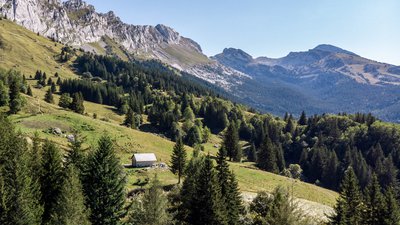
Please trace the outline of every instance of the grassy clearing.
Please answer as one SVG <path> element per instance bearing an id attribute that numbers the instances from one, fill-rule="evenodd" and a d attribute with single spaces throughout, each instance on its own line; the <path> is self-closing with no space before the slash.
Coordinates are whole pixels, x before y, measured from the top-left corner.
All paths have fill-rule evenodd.
<path id="1" fill-rule="evenodd" d="M 57 55 L 61 53 L 62 44 L 56 43 L 50 40 L 25 29 L 22 27 L 10 21 L 2 19 L 4 20 L 0 20 L 0 31 L 2 42 L 4 43 L 4 47 L 0 51 L 0 66 L 9 69 L 13 68 L 27 75 L 34 75 L 35 71 L 39 69 L 47 73 L 48 75 L 57 72 L 64 78 L 77 77 L 70 68 L 70 63 L 58 63 L 56 59 Z"/>

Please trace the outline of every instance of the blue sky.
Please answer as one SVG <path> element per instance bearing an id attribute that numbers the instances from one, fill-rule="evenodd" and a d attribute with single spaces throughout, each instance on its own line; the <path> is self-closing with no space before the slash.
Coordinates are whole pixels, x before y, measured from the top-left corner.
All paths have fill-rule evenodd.
<path id="1" fill-rule="evenodd" d="M 400 65 L 400 0 L 394 0 L 254 0 L 200 0 L 196 1 L 182 0 L 87 0 L 87 2 L 95 6 L 98 11 L 105 12 L 112 10 L 126 23 L 142 25 L 155 25 L 160 23 L 172 27 L 182 35 L 193 39 L 201 45 L 205 54 L 210 56 L 219 53 L 226 47 L 240 48 L 254 56 L 282 57 L 293 51 L 307 50 L 321 44 L 332 44 L 354 52 L 365 57 L 379 61 Z"/>

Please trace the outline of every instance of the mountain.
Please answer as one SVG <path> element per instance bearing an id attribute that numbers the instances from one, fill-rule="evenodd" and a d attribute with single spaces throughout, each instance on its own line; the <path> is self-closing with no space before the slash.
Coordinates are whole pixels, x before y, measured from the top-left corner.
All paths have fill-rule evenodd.
<path id="1" fill-rule="evenodd" d="M 69 45 L 78 47 L 90 52 L 101 54 L 115 55 L 127 60 L 133 57 L 141 59 L 157 59 L 178 69 L 190 73 L 226 89 L 239 82 L 245 75 L 210 59 L 202 53 L 200 45 L 188 38 L 182 36 L 172 28 L 160 24 L 155 26 L 140 26 L 127 24 L 123 22 L 111 11 L 107 13 L 98 13 L 93 6 L 88 4 L 81 0 L 71 0 L 62 2 L 58 0 L 0 0 L 0 14 L 12 20 L 30 30 L 37 33 Z"/>
<path id="2" fill-rule="evenodd" d="M 247 97 L 241 99 L 251 103 L 260 109 L 280 114 L 288 112 L 297 114 L 303 110 L 310 113 L 365 112 L 371 112 L 386 120 L 395 121 L 400 121 L 400 79 L 398 66 L 378 62 L 364 58 L 352 52 L 330 45 L 323 44 L 304 52 L 292 52 L 281 58 L 272 58 L 264 57 L 254 58 L 247 53 L 239 49 L 229 48 L 211 58 L 224 65 L 235 69 L 251 76 L 252 80 L 246 80 L 238 89 L 243 90 L 241 95 Z"/>
<path id="3" fill-rule="evenodd" d="M 304 52 L 292 52 L 283 58 L 253 57 L 242 50 L 230 48 L 215 56 L 210 58 L 203 54 L 200 45 L 191 39 L 182 36 L 175 30 L 165 25 L 143 26 L 127 24 L 121 21 L 113 12 L 103 13 L 96 12 L 94 7 L 81 0 L 70 0 L 62 2 L 58 0 L 0 0 L 0 15 L 5 16 L 32 31 L 55 40 L 98 54 L 113 55 L 125 60 L 136 59 L 156 59 L 177 69 L 193 75 L 221 88 L 235 96 L 235 100 L 245 103 L 262 111 L 266 111 L 281 115 L 286 112 L 297 114 L 305 109 L 308 113 L 371 112 L 385 120 L 400 121 L 399 104 L 400 67 L 378 62 L 364 58 L 352 52 L 331 45 L 323 44 Z"/>

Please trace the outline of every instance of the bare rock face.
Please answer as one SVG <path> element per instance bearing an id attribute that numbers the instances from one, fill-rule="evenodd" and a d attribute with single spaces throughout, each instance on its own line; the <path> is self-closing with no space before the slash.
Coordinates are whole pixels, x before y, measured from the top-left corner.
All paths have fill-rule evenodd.
<path id="1" fill-rule="evenodd" d="M 138 57 L 158 59 L 180 70 L 187 72 L 191 72 L 195 75 L 227 89 L 238 84 L 244 75 L 236 70 L 228 68 L 217 62 L 211 60 L 203 54 L 200 45 L 191 39 L 180 36 L 180 34 L 170 27 L 161 24 L 154 26 L 140 26 L 127 24 L 123 22 L 111 11 L 107 13 L 97 13 L 94 7 L 81 0 L 70 0 L 63 2 L 59 0 L 0 0 L 0 14 L 32 31 L 69 45 L 80 47 L 86 50 L 93 50 L 89 43 L 103 43 L 102 38 L 107 37 L 119 45 L 123 47 L 125 51 Z"/>
<path id="2" fill-rule="evenodd" d="M 112 11 L 105 14 L 97 13 L 93 6 L 89 5 L 81 0 L 70 0 L 63 3 L 57 0 L 0 0 L 0 14 L 1 14 L 32 31 L 70 45 L 79 46 L 87 43 L 98 42 L 102 37 L 107 36 L 116 41 L 129 51 L 142 50 L 140 51 L 149 52 L 168 45 L 182 45 L 194 51 L 201 53 L 201 49 L 198 44 L 191 40 L 181 37 L 176 31 L 169 27 L 163 25 L 151 26 L 136 26 L 123 23 Z"/>

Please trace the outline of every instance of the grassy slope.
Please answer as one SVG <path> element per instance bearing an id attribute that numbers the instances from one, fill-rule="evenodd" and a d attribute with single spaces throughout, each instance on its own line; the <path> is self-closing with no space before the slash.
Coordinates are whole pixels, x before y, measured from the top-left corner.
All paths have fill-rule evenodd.
<path id="1" fill-rule="evenodd" d="M 160 161 L 168 162 L 172 151 L 173 143 L 156 135 L 126 128 L 119 125 L 123 120 L 123 116 L 116 115 L 114 108 L 85 101 L 85 106 L 88 116 L 80 115 L 62 109 L 55 105 L 46 103 L 42 100 L 47 87 L 41 90 L 33 89 L 34 97 L 26 96 L 27 104 L 20 114 L 12 116 L 12 120 L 16 122 L 16 126 L 26 135 L 31 136 L 35 131 L 39 131 L 42 138 L 47 138 L 60 144 L 63 148 L 67 148 L 68 144 L 65 137 L 57 136 L 44 132 L 50 128 L 59 127 L 68 134 L 73 129 L 79 129 L 87 139 L 85 147 L 95 146 L 98 138 L 104 133 L 110 134 L 116 141 L 118 155 L 123 163 L 129 163 L 132 152 L 154 152 Z M 8 21 L 2 20 L 0 24 L 0 33 L 9 50 L 0 50 L 0 60 L 1 66 L 8 69 L 15 68 L 26 74 L 33 74 L 36 70 L 40 69 L 50 75 L 58 71 L 62 78 L 77 77 L 69 68 L 70 64 L 60 64 L 55 61 L 55 56 L 61 52 L 61 44 L 56 45 L 52 42 Z M 240 187 L 242 191 L 254 192 L 262 190 L 270 191 L 278 185 L 292 187 L 292 181 L 284 177 L 258 170 L 251 164 L 240 164 L 232 163 L 231 168 L 236 172 Z M 294 196 L 332 206 L 338 193 L 302 182 L 298 181 L 294 183 Z M 137 178 L 151 177 L 155 170 L 146 171 L 131 169 L 127 169 L 128 179 L 128 188 L 134 188 Z M 168 171 L 157 171 L 157 172 L 164 184 L 171 184 L 177 181 L 176 177 Z M 213 135 L 209 143 L 205 145 L 206 151 L 214 155 L 217 149 L 213 146 L 221 142 L 220 137 Z M 98 114 L 98 119 L 94 119 L 90 116 L 94 113 Z M 55 102 L 58 102 L 59 96 L 55 95 Z M 32 86 L 36 81 L 30 80 L 29 82 Z M 108 122 L 101 120 L 105 118 Z M 186 148 L 191 151 L 190 147 Z"/>

